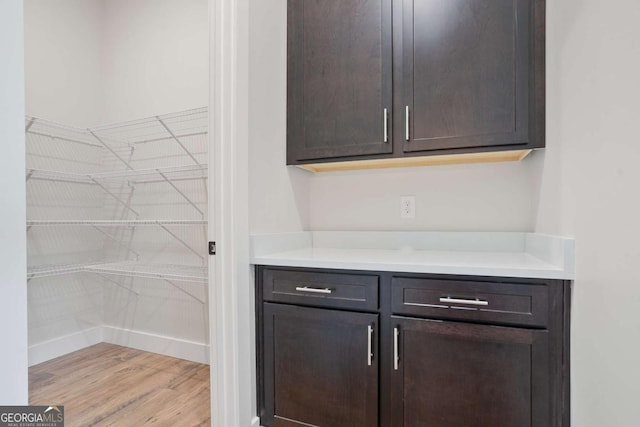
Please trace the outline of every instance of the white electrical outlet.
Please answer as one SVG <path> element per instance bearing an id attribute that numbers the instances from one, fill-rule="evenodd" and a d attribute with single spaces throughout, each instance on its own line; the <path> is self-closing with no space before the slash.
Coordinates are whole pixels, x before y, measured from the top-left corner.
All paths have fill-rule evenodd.
<path id="1" fill-rule="evenodd" d="M 400 201 L 400 217 L 404 219 L 410 219 L 415 218 L 415 202 L 416 196 L 401 196 Z"/>

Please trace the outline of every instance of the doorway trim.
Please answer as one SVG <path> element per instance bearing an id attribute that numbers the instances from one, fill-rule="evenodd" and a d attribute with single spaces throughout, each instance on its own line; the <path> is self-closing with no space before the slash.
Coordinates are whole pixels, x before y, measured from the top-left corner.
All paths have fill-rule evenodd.
<path id="1" fill-rule="evenodd" d="M 209 0 L 210 26 L 210 108 L 209 193 L 209 241 L 216 241 L 216 255 L 209 258 L 209 311 L 211 390 L 211 427 L 245 427 L 258 425 L 254 395 L 255 369 L 252 346 L 253 327 L 250 314 L 253 309 L 252 289 L 249 262 L 248 199 L 248 0 Z"/>

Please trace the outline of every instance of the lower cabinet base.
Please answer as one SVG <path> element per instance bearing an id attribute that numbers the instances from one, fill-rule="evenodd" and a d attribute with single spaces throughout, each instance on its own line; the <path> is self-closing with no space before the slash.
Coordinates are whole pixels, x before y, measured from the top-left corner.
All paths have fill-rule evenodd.
<path id="1" fill-rule="evenodd" d="M 258 266 L 256 272 L 258 403 L 261 425 L 267 427 L 375 427 L 569 427 L 568 356 L 570 282 L 556 280 L 445 276 L 379 272 L 359 272 Z M 335 295 L 350 295 L 348 286 L 359 287 L 360 277 L 368 292 L 350 302 Z M 419 304 L 421 298 L 447 302 L 440 304 Z"/>

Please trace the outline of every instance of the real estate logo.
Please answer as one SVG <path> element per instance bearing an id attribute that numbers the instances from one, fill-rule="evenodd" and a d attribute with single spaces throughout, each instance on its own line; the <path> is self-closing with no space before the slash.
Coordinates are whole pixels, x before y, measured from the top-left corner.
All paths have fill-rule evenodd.
<path id="1" fill-rule="evenodd" d="M 64 406 L 0 406 L 0 427 L 64 427 Z"/>

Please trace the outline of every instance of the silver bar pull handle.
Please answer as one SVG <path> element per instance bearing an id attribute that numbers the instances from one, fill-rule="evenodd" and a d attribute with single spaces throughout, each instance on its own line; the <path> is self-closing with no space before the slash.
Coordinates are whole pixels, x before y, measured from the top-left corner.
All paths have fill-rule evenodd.
<path id="1" fill-rule="evenodd" d="M 332 289 L 326 288 L 316 288 L 305 286 L 301 287 L 296 287 L 295 290 L 301 292 L 313 293 L 322 294 L 330 294 L 332 293 Z"/>
<path id="2" fill-rule="evenodd" d="M 456 298 L 446 297 L 442 297 L 439 299 L 441 303 L 456 304 L 462 304 L 478 306 L 488 306 L 489 302 L 485 300 L 475 299 Z"/>
<path id="3" fill-rule="evenodd" d="M 384 107 L 383 127 L 384 125 L 384 142 L 387 143 L 388 141 L 388 109 Z"/>
<path id="4" fill-rule="evenodd" d="M 399 329 L 398 327 L 394 327 L 394 337 L 393 341 L 394 351 L 394 370 L 398 371 L 399 365 Z"/>
<path id="5" fill-rule="evenodd" d="M 410 141 L 410 112 L 408 104 L 405 108 L 405 137 L 406 141 Z"/>
<path id="6" fill-rule="evenodd" d="M 373 329 L 371 325 L 367 326 L 368 339 L 367 358 L 367 362 L 368 366 L 372 366 L 373 353 L 372 348 L 373 333 Z"/>

